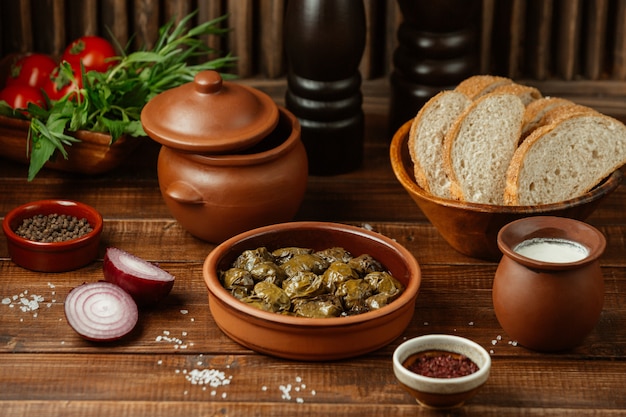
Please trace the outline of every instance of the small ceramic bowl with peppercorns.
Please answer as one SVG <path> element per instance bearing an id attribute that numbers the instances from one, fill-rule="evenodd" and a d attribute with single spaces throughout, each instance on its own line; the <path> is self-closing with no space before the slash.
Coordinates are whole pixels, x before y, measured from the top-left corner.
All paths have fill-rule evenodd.
<path id="1" fill-rule="evenodd" d="M 97 210 L 83 203 L 75 201 L 54 199 L 31 202 L 20 206 L 7 213 L 3 221 L 3 231 L 7 239 L 7 246 L 10 258 L 18 265 L 29 270 L 44 272 L 60 272 L 74 270 L 86 265 L 93 261 L 98 253 L 100 237 L 103 229 L 103 218 Z"/>
<path id="2" fill-rule="evenodd" d="M 409 339 L 397 347 L 393 355 L 393 372 L 403 388 L 411 394 L 419 404 L 433 408 L 448 408 L 459 407 L 475 395 L 488 379 L 491 366 L 491 359 L 489 353 L 480 345 L 468 339 L 454 335 L 432 334 Z"/>

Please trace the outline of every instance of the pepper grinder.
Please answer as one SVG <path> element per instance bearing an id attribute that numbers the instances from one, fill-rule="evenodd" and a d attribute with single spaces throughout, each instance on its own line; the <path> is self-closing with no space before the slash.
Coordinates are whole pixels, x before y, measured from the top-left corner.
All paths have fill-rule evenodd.
<path id="1" fill-rule="evenodd" d="M 358 0 L 300 0 L 287 2 L 284 28 L 286 55 L 288 67 L 285 105 L 300 121 L 303 141 L 308 155 L 309 173 L 313 175 L 333 175 L 353 171 L 361 165 L 363 156 L 364 116 L 362 108 L 361 77 L 358 67 L 365 47 L 365 12 L 363 2 Z"/>
<path id="2" fill-rule="evenodd" d="M 451 89 L 464 79 L 476 73 L 479 69 L 479 56 L 478 52 L 481 0 L 439 0 L 435 2 L 428 0 L 397 0 L 404 20 L 397 30 L 398 45 L 393 55 L 393 70 L 390 77 L 391 92 L 390 103 L 390 131 L 394 132 L 404 123 L 414 117 L 421 108 L 429 99 L 442 90 Z"/>

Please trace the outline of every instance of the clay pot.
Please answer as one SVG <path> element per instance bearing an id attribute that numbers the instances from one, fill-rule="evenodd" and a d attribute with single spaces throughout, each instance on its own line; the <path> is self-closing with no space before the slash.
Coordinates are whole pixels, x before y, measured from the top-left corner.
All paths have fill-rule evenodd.
<path id="1" fill-rule="evenodd" d="M 222 80 L 217 72 L 205 71 L 198 74 L 193 82 L 160 94 L 144 107 L 141 118 L 144 128 L 150 137 L 164 145 L 160 151 L 157 168 L 160 188 L 167 207 L 184 229 L 199 238 L 215 244 L 244 231 L 269 224 L 289 221 L 294 217 L 302 201 L 306 188 L 308 172 L 306 152 L 300 138 L 300 126 L 297 118 L 284 108 L 279 108 L 270 97 L 258 90 Z"/>
<path id="2" fill-rule="evenodd" d="M 500 324 L 509 336 L 525 347 L 539 351 L 560 351 L 578 346 L 597 324 L 602 310 L 604 297 L 604 283 L 598 259 L 606 247 L 606 239 L 597 229 L 581 221 L 553 216 L 542 216 L 517 220 L 503 227 L 498 234 L 498 246 L 504 254 L 495 273 L 492 296 L 496 316 Z M 579 260 L 563 262 L 537 260 L 520 254 L 514 250 L 520 243 L 536 238 L 574 242 L 586 248 L 586 255 Z"/>

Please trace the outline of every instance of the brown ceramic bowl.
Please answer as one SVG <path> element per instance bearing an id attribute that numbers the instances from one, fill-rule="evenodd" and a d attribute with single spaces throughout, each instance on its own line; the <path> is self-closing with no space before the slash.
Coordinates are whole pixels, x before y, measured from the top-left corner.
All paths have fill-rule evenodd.
<path id="1" fill-rule="evenodd" d="M 210 310 L 217 324 L 224 333 L 240 344 L 261 353 L 284 358 L 309 361 L 321 361 L 348 358 L 374 351 L 388 344 L 401 335 L 412 318 L 421 278 L 420 267 L 411 253 L 396 242 L 380 234 L 353 226 L 322 222 L 292 222 L 267 226 L 245 232 L 227 240 L 215 248 L 204 261 L 203 274 L 208 289 Z M 271 250 L 283 247 L 296 246 L 320 250 L 335 247 L 342 247 L 354 255 L 369 254 L 382 263 L 390 273 L 405 285 L 405 290 L 399 297 L 388 305 L 377 310 L 346 317 L 320 318 L 309 318 L 290 316 L 259 310 L 234 298 L 221 284 L 218 277 L 218 271 L 228 269 L 236 257 L 246 250 L 264 246 Z"/>
<path id="2" fill-rule="evenodd" d="M 408 148 L 408 135 L 412 121 L 408 121 L 394 134 L 390 148 L 391 165 L 397 178 L 427 218 L 450 245 L 460 253 L 473 257 L 492 261 L 500 259 L 501 253 L 497 244 L 497 234 L 504 225 L 521 218 L 532 216 L 556 216 L 584 220 L 596 209 L 600 202 L 619 186 L 623 173 L 618 169 L 599 185 L 581 197 L 557 203 L 532 206 L 501 206 L 457 201 L 435 197 L 418 186 L 414 179 L 413 165 Z"/>
<path id="3" fill-rule="evenodd" d="M 475 395 L 488 379 L 491 367 L 491 359 L 489 353 L 480 345 L 468 339 L 458 336 L 438 334 L 432 334 L 418 337 L 408 340 L 397 347 L 393 356 L 393 364 L 394 374 L 403 388 L 413 396 L 419 404 L 433 408 L 450 408 L 460 406 Z M 407 360 L 413 355 L 429 351 L 446 352 L 463 355 L 468 358 L 478 366 L 478 370 L 471 374 L 459 377 L 445 378 L 428 377 L 411 371 L 404 366 Z"/>
<path id="4" fill-rule="evenodd" d="M 68 158 L 57 158 L 53 161 L 46 162 L 44 167 L 59 171 L 92 175 L 108 172 L 118 167 L 142 142 L 143 138 L 133 137 L 123 135 L 111 145 L 111 134 L 81 130 L 70 134 L 80 141 L 67 148 Z M 15 161 L 28 164 L 29 160 L 27 149 L 29 143 L 28 138 L 28 133 L 30 122 L 26 120 L 16 119 L 0 115 L 0 156 Z"/>
<path id="5" fill-rule="evenodd" d="M 7 239 L 7 244 L 9 255 L 16 264 L 30 270 L 45 272 L 59 272 L 77 269 L 88 264 L 95 259 L 98 253 L 99 243 L 103 225 L 102 216 L 93 208 L 80 202 L 64 200 L 42 200 L 25 204 L 14 209 L 7 213 L 2 224 L 4 233 Z M 69 241 L 51 243 L 32 241 L 19 236 L 14 232 L 24 220 L 39 214 L 48 215 L 53 213 L 74 216 L 80 219 L 84 218 L 91 224 L 93 231 L 83 236 Z"/>

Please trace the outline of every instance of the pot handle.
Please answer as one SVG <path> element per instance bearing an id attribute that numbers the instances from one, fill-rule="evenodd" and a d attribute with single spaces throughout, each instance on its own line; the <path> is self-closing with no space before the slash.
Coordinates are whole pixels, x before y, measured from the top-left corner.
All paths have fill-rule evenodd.
<path id="1" fill-rule="evenodd" d="M 170 184 L 165 190 L 164 192 L 167 196 L 180 203 L 185 204 L 204 204 L 203 196 L 197 191 L 195 187 L 183 181 L 175 181 Z"/>

